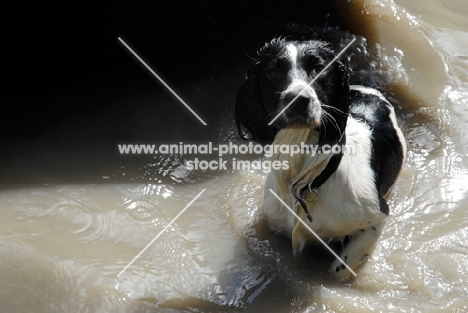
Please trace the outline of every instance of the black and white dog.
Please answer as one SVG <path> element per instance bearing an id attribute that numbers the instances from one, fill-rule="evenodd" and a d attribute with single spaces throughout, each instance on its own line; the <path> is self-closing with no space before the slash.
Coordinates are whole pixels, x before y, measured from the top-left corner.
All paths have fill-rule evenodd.
<path id="1" fill-rule="evenodd" d="M 350 85 L 346 68 L 338 61 L 333 62 L 320 76 L 316 77 L 334 58 L 334 53 L 327 43 L 315 40 L 301 41 L 274 39 L 259 50 L 257 62 L 252 66 L 238 92 L 235 107 L 235 120 L 241 136 L 264 144 L 289 145 L 303 144 L 334 147 L 334 153 L 303 153 L 295 155 L 276 153 L 274 159 L 289 162 L 289 168 L 271 171 L 265 184 L 264 216 L 272 229 L 291 236 L 294 255 L 300 254 L 307 243 L 316 239 L 281 203 L 269 190 L 275 191 L 323 240 L 341 240 L 344 246 L 339 256 L 352 270 L 356 269 L 367 259 L 380 235 L 389 211 L 385 198 L 400 172 L 406 153 L 406 144 L 402 133 L 397 124 L 393 107 L 379 91 L 364 86 Z M 332 263 L 331 270 L 340 280 L 349 278 L 351 272 L 337 259 Z"/>

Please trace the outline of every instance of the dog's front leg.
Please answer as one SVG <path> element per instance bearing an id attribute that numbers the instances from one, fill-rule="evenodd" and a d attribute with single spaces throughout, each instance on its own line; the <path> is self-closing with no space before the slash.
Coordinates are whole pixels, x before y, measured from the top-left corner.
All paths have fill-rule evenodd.
<path id="1" fill-rule="evenodd" d="M 339 257 L 354 271 L 366 261 L 373 250 L 385 224 L 385 220 L 377 225 L 364 228 L 350 235 L 350 241 L 344 248 Z M 349 279 L 352 274 L 349 270 L 340 260 L 336 259 L 332 264 L 330 270 L 338 279 L 344 281 Z"/>

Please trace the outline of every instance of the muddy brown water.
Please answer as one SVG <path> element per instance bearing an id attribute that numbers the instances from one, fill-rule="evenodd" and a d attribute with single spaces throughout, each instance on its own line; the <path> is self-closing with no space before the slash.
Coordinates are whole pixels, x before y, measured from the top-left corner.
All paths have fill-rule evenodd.
<path id="1" fill-rule="evenodd" d="M 261 212 L 263 185 L 266 174 L 258 170 L 188 171 L 181 156 L 146 156 L 118 155 L 109 159 L 97 149 L 71 150 L 64 148 L 54 152 L 36 155 L 33 163 L 25 153 L 4 165 L 7 173 L 20 173 L 34 182 L 26 186 L 20 184 L 21 177 L 12 177 L 12 185 L 4 183 L 0 196 L 0 312 L 364 312 L 468 312 L 468 85 L 468 4 L 463 0 L 446 1 L 424 0 L 370 0 L 359 5 L 348 22 L 356 32 L 362 32 L 369 40 L 358 39 L 353 51 L 369 57 L 348 57 L 349 62 L 355 61 L 353 79 L 372 83 L 375 76 L 397 104 L 398 120 L 408 141 L 408 155 L 404 169 L 389 199 L 391 214 L 374 254 L 350 284 L 335 282 L 326 271 L 327 253 L 322 251 L 313 267 L 294 262 L 287 242 L 270 234 L 262 227 Z M 220 74 L 216 95 L 226 108 L 217 127 L 219 142 L 238 141 L 232 120 L 232 94 L 225 98 L 222 92 L 239 83 L 240 72 L 235 64 Z M 144 90 L 137 99 L 119 99 L 134 102 L 136 107 L 149 109 L 155 103 L 161 106 L 168 102 L 169 96 Z M 198 194 L 205 189 L 200 196 L 131 266 L 118 276 L 125 266 Z M 177 133 L 183 122 L 165 122 L 175 130 L 167 136 L 167 141 L 202 141 L 196 131 L 188 136 Z M 189 98 L 202 101 L 209 96 L 193 82 L 187 94 Z M 77 177 L 97 177 L 96 183 L 67 181 L 68 174 Z M 59 162 L 65 156 L 81 165 L 79 172 Z M 55 178 L 51 181 L 42 164 L 55 164 Z M 43 135 L 41 144 L 47 146 L 48 139 L 61 135 L 51 132 Z M 344 45 L 350 37 L 349 33 L 336 31 Z M 116 122 L 110 112 L 103 123 Z M 131 127 L 137 132 L 146 130 L 133 123 Z M 200 84 L 210 86 L 213 75 Z M 84 129 L 102 121 L 90 120 Z M 135 121 L 150 118 L 131 116 Z M 30 149 L 40 145 L 31 141 Z"/>

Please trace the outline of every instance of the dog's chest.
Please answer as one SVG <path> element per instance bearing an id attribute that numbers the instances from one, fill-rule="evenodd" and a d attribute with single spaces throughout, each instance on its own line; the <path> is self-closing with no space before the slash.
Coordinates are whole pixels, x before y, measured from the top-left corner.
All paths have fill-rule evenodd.
<path id="1" fill-rule="evenodd" d="M 371 149 L 371 145 L 370 141 L 371 135 L 367 127 L 351 120 L 348 124 L 347 132 L 348 144 L 354 148 L 351 152 L 345 153 L 338 168 L 320 188 L 316 199 L 311 203 L 309 209 L 314 219 L 312 225 L 318 232 L 329 233 L 335 235 L 355 231 L 384 219 L 385 215 L 380 212 L 379 198 L 375 182 L 375 174 L 370 165 Z"/>
<path id="2" fill-rule="evenodd" d="M 375 224 L 385 219 L 385 214 L 380 212 L 377 197 L 356 196 L 355 191 L 344 186 L 336 186 L 324 185 L 320 191 L 316 194 L 308 194 L 306 203 L 313 220 L 309 225 L 320 236 L 324 238 L 336 237 L 340 237 Z M 304 218 L 301 207 L 297 207 L 297 211 L 302 218 Z M 330 191 L 331 188 L 341 192 L 341 195 Z"/>
<path id="3" fill-rule="evenodd" d="M 370 165 L 371 149 L 371 132 L 367 126 L 350 118 L 346 130 L 347 144 L 354 149 L 345 153 L 337 169 L 320 188 L 316 195 L 312 195 L 308 191 L 302 195 L 307 198 L 306 203 L 314 221 L 309 222 L 301 206 L 297 204 L 294 194 L 290 193 L 286 196 L 290 204 L 299 216 L 310 225 L 313 230 L 323 237 L 336 237 L 345 235 L 373 224 L 384 219 L 386 215 L 380 212 L 379 199 L 375 183 L 375 174 Z M 270 223 L 274 228 L 290 234 L 292 230 L 298 222 L 293 216 L 276 204 L 277 200 L 266 192 L 265 205 L 265 212 Z M 271 188 L 284 196 L 286 188 L 284 184 L 284 177 L 291 177 L 290 173 L 284 173 L 280 175 L 270 173 L 267 183 L 267 190 Z"/>

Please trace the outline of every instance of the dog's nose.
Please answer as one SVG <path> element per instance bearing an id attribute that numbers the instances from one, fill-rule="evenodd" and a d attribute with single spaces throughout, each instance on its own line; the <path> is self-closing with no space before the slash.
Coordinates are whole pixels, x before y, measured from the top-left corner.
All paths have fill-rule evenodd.
<path id="1" fill-rule="evenodd" d="M 291 93 L 286 96 L 285 97 L 285 101 L 286 105 L 290 104 L 289 108 L 288 109 L 289 112 L 295 115 L 299 115 L 307 113 L 309 109 L 310 102 L 310 98 L 304 95 L 300 94 Z"/>

